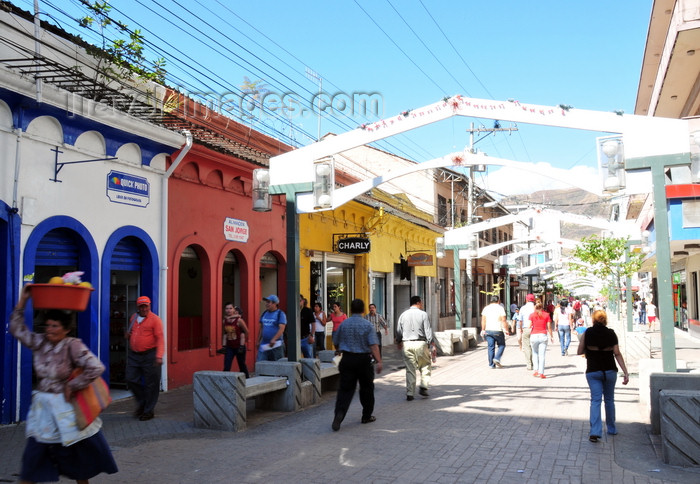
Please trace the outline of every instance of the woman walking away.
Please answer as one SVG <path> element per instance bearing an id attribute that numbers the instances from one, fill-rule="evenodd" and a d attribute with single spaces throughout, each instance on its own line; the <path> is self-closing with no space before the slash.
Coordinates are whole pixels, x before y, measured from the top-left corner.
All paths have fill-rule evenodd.
<path id="1" fill-rule="evenodd" d="M 587 329 L 580 339 L 577 354 L 585 354 L 587 363 L 586 376 L 591 393 L 590 414 L 590 430 L 589 441 L 598 442 L 602 435 L 601 401 L 604 397 L 607 431 L 608 435 L 616 435 L 614 393 L 614 389 L 617 378 L 617 371 L 616 360 L 623 372 L 623 386 L 629 382 L 629 374 L 618 345 L 618 339 L 614 331 L 607 327 L 607 316 L 605 311 L 597 310 L 592 314 L 593 326 Z"/>
<path id="2" fill-rule="evenodd" d="M 530 338 L 530 342 L 532 349 L 532 355 L 533 365 L 535 369 L 533 376 L 545 379 L 546 377 L 544 373 L 545 359 L 547 344 L 547 334 L 553 344 L 553 337 L 550 317 L 548 313 L 544 311 L 542 303 L 538 302 L 535 306 L 535 310 L 529 317 L 532 324 Z"/>
<path id="3" fill-rule="evenodd" d="M 74 392 L 86 387 L 103 373 L 104 366 L 79 338 L 68 337 L 71 327 L 71 313 L 59 310 L 48 310 L 45 315 L 45 333 L 37 334 L 27 328 L 23 315 L 26 303 L 30 296 L 30 286 L 25 286 L 10 319 L 10 333 L 26 347 L 33 351 L 33 365 L 38 381 L 27 417 L 26 430 L 27 442 L 22 458 L 20 482 L 56 482 L 61 474 L 80 483 L 87 483 L 89 479 L 103 472 L 112 474 L 118 471 L 110 449 L 101 430 L 102 423 L 99 417 L 81 431 L 78 427 L 70 399 Z M 76 368 L 82 368 L 82 373 L 71 379 L 71 375 Z"/>

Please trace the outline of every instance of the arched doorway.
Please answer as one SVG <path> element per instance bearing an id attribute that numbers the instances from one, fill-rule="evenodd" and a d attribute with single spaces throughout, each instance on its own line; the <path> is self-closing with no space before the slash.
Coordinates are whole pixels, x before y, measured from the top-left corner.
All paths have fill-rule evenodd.
<path id="1" fill-rule="evenodd" d="M 278 268 L 279 262 L 276 256 L 271 252 L 266 252 L 260 260 L 260 289 L 259 293 L 264 297 L 273 294 L 279 295 L 278 292 Z M 259 314 L 261 314 L 265 309 L 264 305 L 261 300 L 259 303 Z"/>
<path id="2" fill-rule="evenodd" d="M 179 263 L 178 306 L 178 340 L 177 345 L 178 351 L 184 351 L 207 347 L 209 343 L 209 324 L 205 325 L 203 321 L 203 285 L 202 262 L 196 246 L 190 245 L 183 250 Z"/>
<path id="3" fill-rule="evenodd" d="M 221 283 L 222 291 L 222 300 L 224 303 L 229 302 L 239 305 L 241 304 L 241 267 L 235 252 L 230 250 L 225 257 L 222 269 L 222 279 Z"/>
<path id="4" fill-rule="evenodd" d="M 127 329 L 130 316 L 136 312 L 136 300 L 141 293 L 142 249 L 140 241 L 135 237 L 129 236 L 120 240 L 115 247 L 110 262 L 109 333 L 110 337 L 109 346 L 109 382 L 112 387 L 126 388 L 126 380 L 125 376 L 127 353 L 124 335 Z"/>

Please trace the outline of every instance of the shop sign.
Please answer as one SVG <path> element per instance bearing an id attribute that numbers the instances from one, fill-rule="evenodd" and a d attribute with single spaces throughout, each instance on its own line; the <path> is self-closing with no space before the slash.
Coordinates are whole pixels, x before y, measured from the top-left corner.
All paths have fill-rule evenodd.
<path id="1" fill-rule="evenodd" d="M 348 238 L 340 239 L 337 243 L 337 250 L 339 253 L 354 254 L 358 254 L 369 253 L 371 248 L 370 241 L 368 238 L 362 237 L 346 237 Z"/>
<path id="2" fill-rule="evenodd" d="M 414 253 L 407 256 L 407 262 L 409 267 L 426 266 L 433 266 L 433 257 L 431 254 L 423 253 Z"/>
<path id="3" fill-rule="evenodd" d="M 146 207 L 150 202 L 150 184 L 146 178 L 116 171 L 110 171 L 107 176 L 107 196 L 111 202 L 132 205 L 142 207 Z"/>
<path id="4" fill-rule="evenodd" d="M 224 222 L 223 228 L 224 236 L 226 240 L 244 243 L 248 241 L 249 235 L 249 227 L 246 221 L 236 219 L 227 217 Z"/>

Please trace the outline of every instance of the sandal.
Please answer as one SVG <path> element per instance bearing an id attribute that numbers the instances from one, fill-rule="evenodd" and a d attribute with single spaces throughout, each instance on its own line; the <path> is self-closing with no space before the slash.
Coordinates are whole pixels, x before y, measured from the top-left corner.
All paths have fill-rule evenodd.
<path id="1" fill-rule="evenodd" d="M 376 417 L 374 416 L 369 416 L 371 417 L 363 418 L 362 417 L 361 423 L 363 424 L 370 423 L 376 421 Z"/>

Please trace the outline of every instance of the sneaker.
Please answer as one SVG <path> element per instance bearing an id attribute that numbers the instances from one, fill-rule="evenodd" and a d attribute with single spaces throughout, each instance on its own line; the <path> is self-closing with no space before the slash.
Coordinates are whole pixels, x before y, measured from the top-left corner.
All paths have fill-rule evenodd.
<path id="1" fill-rule="evenodd" d="M 538 376 L 542 379 L 546 379 L 547 378 L 544 374 L 540 374 L 540 376 Z"/>
<path id="2" fill-rule="evenodd" d="M 534 372 L 533 375 L 535 377 L 540 377 L 540 376 L 539 372 Z"/>
<path id="3" fill-rule="evenodd" d="M 343 419 L 343 415 L 339 413 L 336 413 L 334 419 L 332 423 L 332 429 L 333 431 L 337 431 L 340 429 L 341 423 Z"/>
<path id="4" fill-rule="evenodd" d="M 589 441 L 595 443 L 597 443 L 601 437 L 592 435 L 590 436 L 589 437 Z"/>
<path id="5" fill-rule="evenodd" d="M 414 400 L 414 396 L 412 395 L 407 395 L 406 398 L 407 401 L 412 401 Z"/>
<path id="6" fill-rule="evenodd" d="M 564 353 L 564 356 L 568 356 L 568 349 L 566 349 Z"/>
<path id="7" fill-rule="evenodd" d="M 496 359 L 493 360 L 494 365 L 498 368 L 502 368 L 502 364 L 501 364 L 500 360 Z"/>
<path id="8" fill-rule="evenodd" d="M 423 387 L 420 387 L 419 392 L 420 395 L 426 397 L 428 397 L 429 396 L 427 388 Z"/>
<path id="9" fill-rule="evenodd" d="M 146 413 L 143 413 L 139 418 L 140 421 L 146 421 L 150 420 L 154 418 L 154 413 L 150 412 Z"/>

